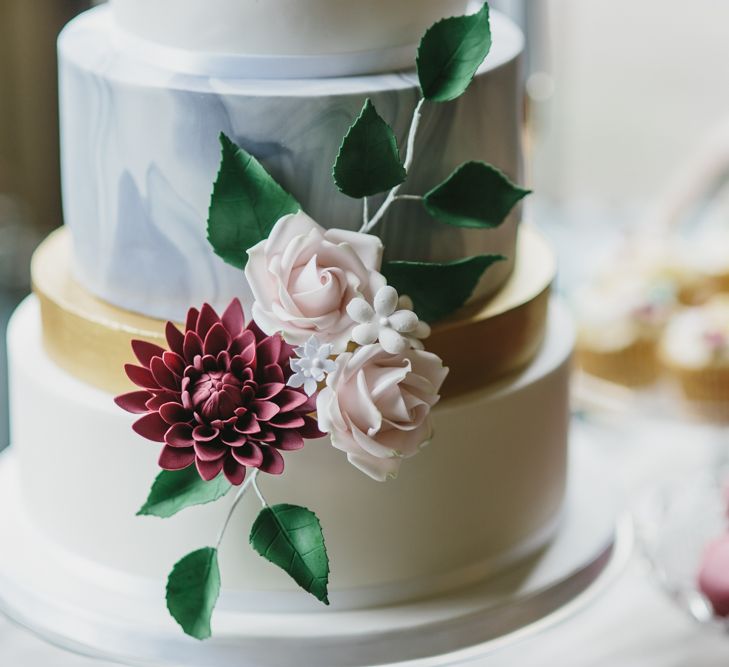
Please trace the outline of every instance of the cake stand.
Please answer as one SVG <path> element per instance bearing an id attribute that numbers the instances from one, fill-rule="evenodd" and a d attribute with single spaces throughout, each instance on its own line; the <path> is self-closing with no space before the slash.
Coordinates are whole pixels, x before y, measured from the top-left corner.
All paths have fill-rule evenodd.
<path id="1" fill-rule="evenodd" d="M 78 560 L 61 556 L 24 518 L 18 490 L 17 466 L 12 449 L 0 457 L 0 531 L 4 536 L 4 547 L 0 553 L 0 610 L 17 623 L 62 648 L 85 655 L 129 665 L 192 667 L 285 667 L 293 665 L 315 665 L 319 667 L 359 667 L 394 664 L 427 667 L 468 662 L 542 630 L 572 614 L 601 592 L 622 568 L 632 548 L 632 527 L 629 519 L 617 519 L 614 484 L 606 476 L 607 467 L 589 442 L 578 442 L 573 445 L 568 496 L 560 527 L 551 543 L 535 555 L 482 584 L 433 599 L 377 609 L 303 614 L 243 614 L 221 600 L 213 620 L 214 639 L 201 643 L 184 636 L 164 609 L 162 582 L 151 589 L 135 587 L 123 574 L 79 566 Z"/>

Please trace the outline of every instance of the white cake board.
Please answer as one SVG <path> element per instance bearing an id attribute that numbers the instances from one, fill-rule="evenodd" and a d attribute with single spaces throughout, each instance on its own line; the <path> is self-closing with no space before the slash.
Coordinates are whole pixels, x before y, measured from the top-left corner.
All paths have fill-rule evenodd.
<path id="1" fill-rule="evenodd" d="M 4 536 L 0 555 L 0 612 L 48 641 L 71 651 L 123 664 L 186 667 L 288 667 L 306 665 L 321 667 L 360 667 L 376 665 L 405 664 L 432 667 L 466 661 L 544 629 L 570 615 L 597 595 L 622 568 L 633 545 L 630 521 L 615 519 L 615 488 L 606 478 L 606 468 L 587 446 L 573 447 L 569 492 L 563 522 L 552 543 L 535 556 L 483 584 L 436 599 L 378 609 L 306 614 L 242 614 L 234 609 L 217 608 L 213 621 L 214 639 L 201 643 L 184 636 L 168 615 L 160 593 L 100 585 L 98 574 L 70 565 L 74 561 L 49 557 L 47 542 L 24 519 L 18 492 L 17 464 L 11 451 L 0 456 L 0 533 Z"/>

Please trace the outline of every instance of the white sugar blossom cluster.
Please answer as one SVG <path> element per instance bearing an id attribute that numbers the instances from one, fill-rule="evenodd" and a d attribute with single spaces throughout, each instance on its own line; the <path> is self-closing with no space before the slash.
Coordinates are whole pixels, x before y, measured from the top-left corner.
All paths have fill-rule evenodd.
<path id="1" fill-rule="evenodd" d="M 422 340 L 430 335 L 430 327 L 425 323 L 420 321 L 412 309 L 413 303 L 408 297 L 401 298 L 392 286 L 384 286 L 377 291 L 373 306 L 363 298 L 357 297 L 350 302 L 347 308 L 347 313 L 357 324 L 352 333 L 352 340 L 359 345 L 367 345 L 379 342 L 383 349 L 390 354 L 401 354 L 410 348 L 423 349 Z"/>
<path id="2" fill-rule="evenodd" d="M 306 394 L 311 397 L 316 393 L 319 384 L 325 380 L 327 374 L 335 370 L 337 364 L 330 358 L 334 347 L 330 344 L 322 344 L 313 334 L 304 345 L 293 349 L 297 357 L 290 360 L 290 367 L 294 373 L 287 382 L 288 386 L 295 388 L 303 387 Z"/>

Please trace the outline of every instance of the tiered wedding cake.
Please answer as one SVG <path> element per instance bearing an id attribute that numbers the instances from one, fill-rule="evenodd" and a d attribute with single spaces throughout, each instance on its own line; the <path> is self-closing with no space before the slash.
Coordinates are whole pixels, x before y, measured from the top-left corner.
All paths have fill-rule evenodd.
<path id="1" fill-rule="evenodd" d="M 130 429 L 133 419 L 114 404 L 114 396 L 135 390 L 122 365 L 133 361 L 132 338 L 167 348 L 165 319 L 184 323 L 187 309 L 208 302 L 221 314 L 233 298 L 240 298 L 247 320 L 260 311 L 265 279 L 257 284 L 254 247 L 244 273 L 224 262 L 206 221 L 214 219 L 225 163 L 211 204 L 211 189 L 220 165 L 219 134 L 239 166 L 251 155 L 324 228 L 332 229 L 353 248 L 363 215 L 361 197 L 348 197 L 342 168 L 343 139 L 368 97 L 404 148 L 420 92 L 417 74 L 393 72 L 413 64 L 418 39 L 435 20 L 469 10 L 466 0 L 347 0 L 114 0 L 73 20 L 60 38 L 63 181 L 66 226 L 39 247 L 32 266 L 35 293 L 16 312 L 9 332 L 13 445 L 27 520 L 47 546 L 49 559 L 128 591 L 154 590 L 155 611 L 164 612 L 164 581 L 180 556 L 214 541 L 234 501 L 234 492 L 214 503 L 187 508 L 167 521 L 135 514 L 149 494 L 161 448 Z M 504 256 L 470 286 L 467 305 L 434 324 L 426 345 L 430 364 L 439 356 L 450 370 L 432 414 L 435 434 L 427 449 L 403 462 L 398 478 L 378 483 L 379 450 L 361 454 L 326 437 L 307 441 L 302 452 L 286 451 L 283 476 L 262 442 L 263 460 L 249 452 L 248 477 L 260 465 L 259 490 L 269 498 L 311 509 L 320 520 L 331 565 L 327 610 L 300 588 L 305 584 L 265 560 L 249 545 L 249 531 L 260 507 L 252 492 L 240 505 L 220 545 L 220 622 L 213 616 L 213 641 L 241 633 L 270 638 L 277 616 L 314 612 L 297 618 L 310 633 L 330 625 L 334 616 L 432 597 L 482 581 L 545 545 L 557 527 L 565 488 L 568 411 L 567 383 L 573 331 L 561 308 L 548 305 L 555 267 L 551 251 L 535 230 L 519 225 L 519 206 L 495 224 L 441 224 L 414 198 L 444 181 L 465 161 L 488 161 L 518 183 L 521 173 L 520 33 L 505 17 L 491 14 L 492 49 L 463 96 L 424 103 L 405 182 L 379 228 L 387 260 L 447 264 L 479 256 Z M 399 411 L 374 389 L 355 398 L 350 410 Z M 458 288 L 435 286 L 432 297 L 412 294 L 419 315 Z M 416 412 L 426 390 L 420 385 L 404 398 L 407 419 Z M 201 472 L 213 457 L 198 438 L 194 454 Z M 250 625 L 238 629 L 226 621 L 228 612 L 245 613 Z M 261 245 L 267 252 L 288 233 L 277 228 L 288 216 Z M 364 376 L 353 375 L 339 392 L 360 391 Z M 370 214 L 378 209 L 386 195 L 367 193 Z M 429 386 L 436 394 L 445 374 L 434 369 Z M 149 368 L 154 347 L 145 347 L 139 360 Z M 244 464 L 224 471 L 235 485 Z M 156 411 L 138 432 L 149 438 Z M 222 474 L 214 481 L 221 496 L 229 484 Z M 312 233 L 314 222 L 298 213 L 294 217 Z M 319 428 L 330 434 L 323 417 L 320 385 Z M 400 307 L 411 316 L 412 300 L 400 300 Z M 395 443 L 391 455 L 400 462 L 403 450 Z M 466 44 L 477 25 L 459 35 Z M 265 317 L 281 314 L 277 302 Z M 137 398 L 119 402 L 133 410 Z"/>

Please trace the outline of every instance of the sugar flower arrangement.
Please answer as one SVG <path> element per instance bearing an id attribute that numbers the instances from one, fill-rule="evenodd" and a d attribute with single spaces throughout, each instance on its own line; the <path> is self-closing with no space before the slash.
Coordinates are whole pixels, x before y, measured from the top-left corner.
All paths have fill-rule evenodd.
<path id="1" fill-rule="evenodd" d="M 425 103 L 444 103 L 463 94 L 492 46 L 487 4 L 477 14 L 441 20 L 428 30 L 419 46 L 417 69 L 422 95 L 413 116 L 403 158 L 393 131 L 368 100 L 345 136 L 333 168 L 333 178 L 342 194 L 363 200 L 359 231 L 319 226 L 252 155 L 221 134 L 222 162 L 212 193 L 207 234 L 214 251 L 228 263 L 242 270 L 255 298 L 248 321 L 237 299 L 220 315 L 209 305 L 190 309 L 183 331 L 168 322 L 165 348 L 139 340 L 131 343 L 138 363 L 126 365 L 127 376 L 139 389 L 116 398 L 118 406 L 140 416 L 132 427 L 142 437 L 161 444 L 160 472 L 139 514 L 168 518 L 187 507 L 212 502 L 238 489 L 215 546 L 191 552 L 174 566 L 167 583 L 167 608 L 186 633 L 201 640 L 211 636 L 211 619 L 220 589 L 218 550 L 234 510 L 251 488 L 263 507 L 251 530 L 250 545 L 318 599 L 328 605 L 329 562 L 320 521 L 310 509 L 287 504 L 269 505 L 258 484 L 262 474 L 284 474 L 285 458 L 304 448 L 306 440 L 325 437 L 363 474 L 381 482 L 396 477 L 404 461 L 418 453 L 432 438 L 431 412 L 448 372 L 440 358 L 425 349 L 431 324 L 465 305 L 484 272 L 501 257 L 485 254 L 444 263 L 383 261 L 384 246 L 375 232 L 390 208 L 403 198 L 415 199 L 442 224 L 483 229 L 497 227 L 528 192 L 514 185 L 496 168 L 481 162 L 468 162 L 423 196 L 400 193 L 415 158 L 418 127 Z M 369 197 L 386 192 L 382 205 L 370 215 Z"/>

